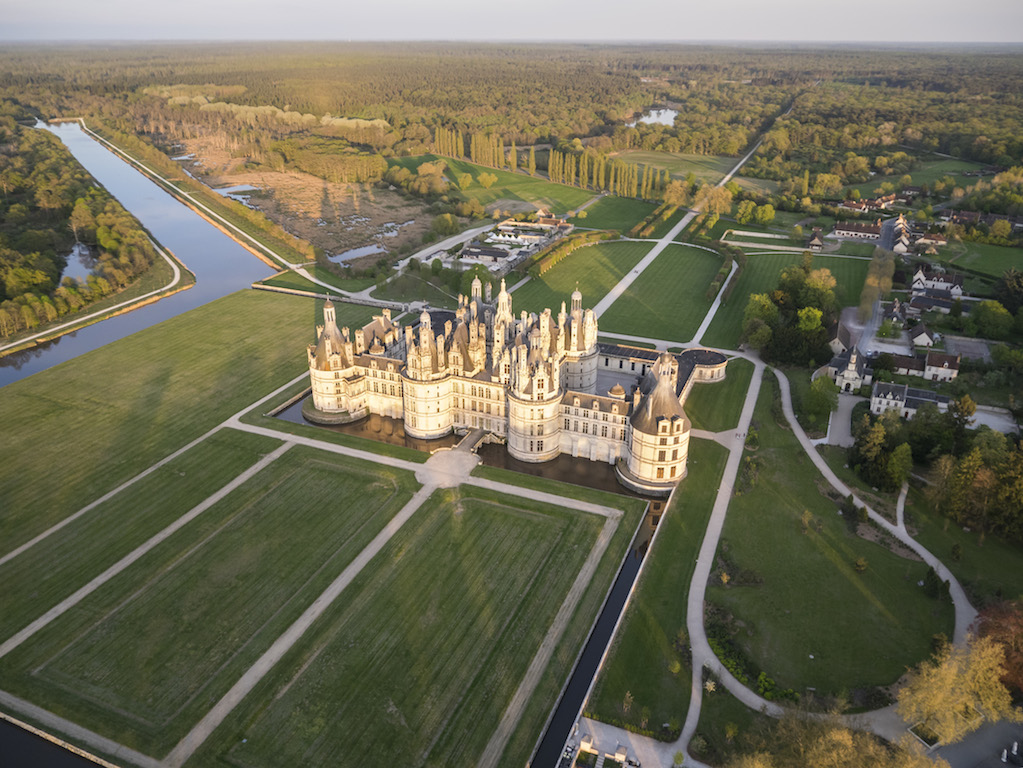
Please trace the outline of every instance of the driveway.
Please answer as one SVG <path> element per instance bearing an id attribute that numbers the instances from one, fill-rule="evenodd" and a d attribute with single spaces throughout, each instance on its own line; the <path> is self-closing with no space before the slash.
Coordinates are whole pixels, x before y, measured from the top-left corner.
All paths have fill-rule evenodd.
<path id="1" fill-rule="evenodd" d="M 848 394 L 839 394 L 837 410 L 831 416 L 828 435 L 828 444 L 841 447 L 850 447 L 855 443 L 852 436 L 851 423 L 853 409 L 857 402 L 866 401 L 866 398 Z"/>

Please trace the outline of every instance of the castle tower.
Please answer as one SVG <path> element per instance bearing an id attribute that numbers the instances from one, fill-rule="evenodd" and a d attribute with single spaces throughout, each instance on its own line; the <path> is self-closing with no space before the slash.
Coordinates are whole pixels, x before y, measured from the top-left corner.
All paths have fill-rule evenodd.
<path id="1" fill-rule="evenodd" d="M 545 345 L 545 338 L 539 326 L 535 325 L 526 338 L 520 337 L 511 351 L 511 374 L 508 391 L 508 422 L 507 447 L 510 455 L 520 460 L 533 463 L 551 460 L 559 454 L 561 434 L 560 406 L 564 393 L 561 378 L 562 364 L 560 355 L 554 353 L 549 342 Z"/>
<path id="2" fill-rule="evenodd" d="M 582 310 L 582 293 L 576 288 L 571 297 L 571 311 L 566 318 L 563 307 L 559 318 L 562 336 L 559 346 L 563 345 L 566 357 L 565 364 L 565 382 L 568 390 L 595 394 L 598 361 L 597 346 L 597 319 L 592 309 Z"/>
<path id="3" fill-rule="evenodd" d="M 667 352 L 660 356 L 654 370 L 647 373 L 646 389 L 635 406 L 630 421 L 631 442 L 626 472 L 618 467 L 619 477 L 627 487 L 656 491 L 671 487 L 686 474 L 691 425 L 675 392 L 677 371 L 673 357 Z"/>

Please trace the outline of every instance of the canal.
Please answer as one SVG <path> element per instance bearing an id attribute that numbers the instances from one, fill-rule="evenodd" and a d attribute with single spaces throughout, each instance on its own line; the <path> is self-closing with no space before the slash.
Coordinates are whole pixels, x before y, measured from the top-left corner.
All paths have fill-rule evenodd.
<path id="1" fill-rule="evenodd" d="M 40 124 L 40 130 L 49 130 L 61 140 L 82 166 L 149 230 L 157 241 L 172 252 L 196 277 L 196 284 L 191 288 L 125 314 L 110 318 L 36 347 L 0 358 L 0 387 L 58 364 L 248 286 L 272 273 L 271 268 L 133 167 L 85 133 L 78 123 Z"/>

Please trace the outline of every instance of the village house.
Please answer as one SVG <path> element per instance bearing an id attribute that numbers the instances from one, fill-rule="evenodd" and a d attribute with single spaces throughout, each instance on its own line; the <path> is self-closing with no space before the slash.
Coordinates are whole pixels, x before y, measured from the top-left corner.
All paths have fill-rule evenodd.
<path id="1" fill-rule="evenodd" d="M 950 398 L 928 390 L 912 388 L 907 385 L 896 384 L 888 382 L 875 382 L 872 389 L 870 409 L 873 414 L 879 415 L 888 410 L 896 410 L 903 418 L 910 419 L 915 416 L 919 408 L 928 403 L 935 405 L 942 412 L 947 410 Z"/>
<path id="2" fill-rule="evenodd" d="M 932 332 L 923 324 L 919 324 L 909 332 L 910 339 L 914 346 L 923 347 L 932 347 L 936 339 L 936 334 Z"/>
<path id="3" fill-rule="evenodd" d="M 861 222 L 853 221 L 836 223 L 833 234 L 837 237 L 842 238 L 851 238 L 873 240 L 879 239 L 882 227 L 880 218 L 872 222 Z"/>
<path id="4" fill-rule="evenodd" d="M 958 375 L 960 364 L 960 356 L 929 351 L 923 356 L 893 355 L 893 372 L 902 375 L 917 376 L 930 381 L 948 382 L 954 380 Z"/>

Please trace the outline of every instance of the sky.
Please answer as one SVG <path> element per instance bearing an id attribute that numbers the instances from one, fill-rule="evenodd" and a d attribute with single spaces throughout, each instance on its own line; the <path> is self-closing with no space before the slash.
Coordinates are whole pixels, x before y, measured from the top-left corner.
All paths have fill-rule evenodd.
<path id="1" fill-rule="evenodd" d="M 167 3 L 154 0 L 0 0 L 0 40 L 469 40 L 490 41 L 557 40 L 657 42 L 668 41 L 931 42 L 1023 43 L 1023 0 L 857 0 L 851 3 L 834 0 L 574 0 L 515 0 L 506 4 L 468 0 L 176 0 Z"/>

